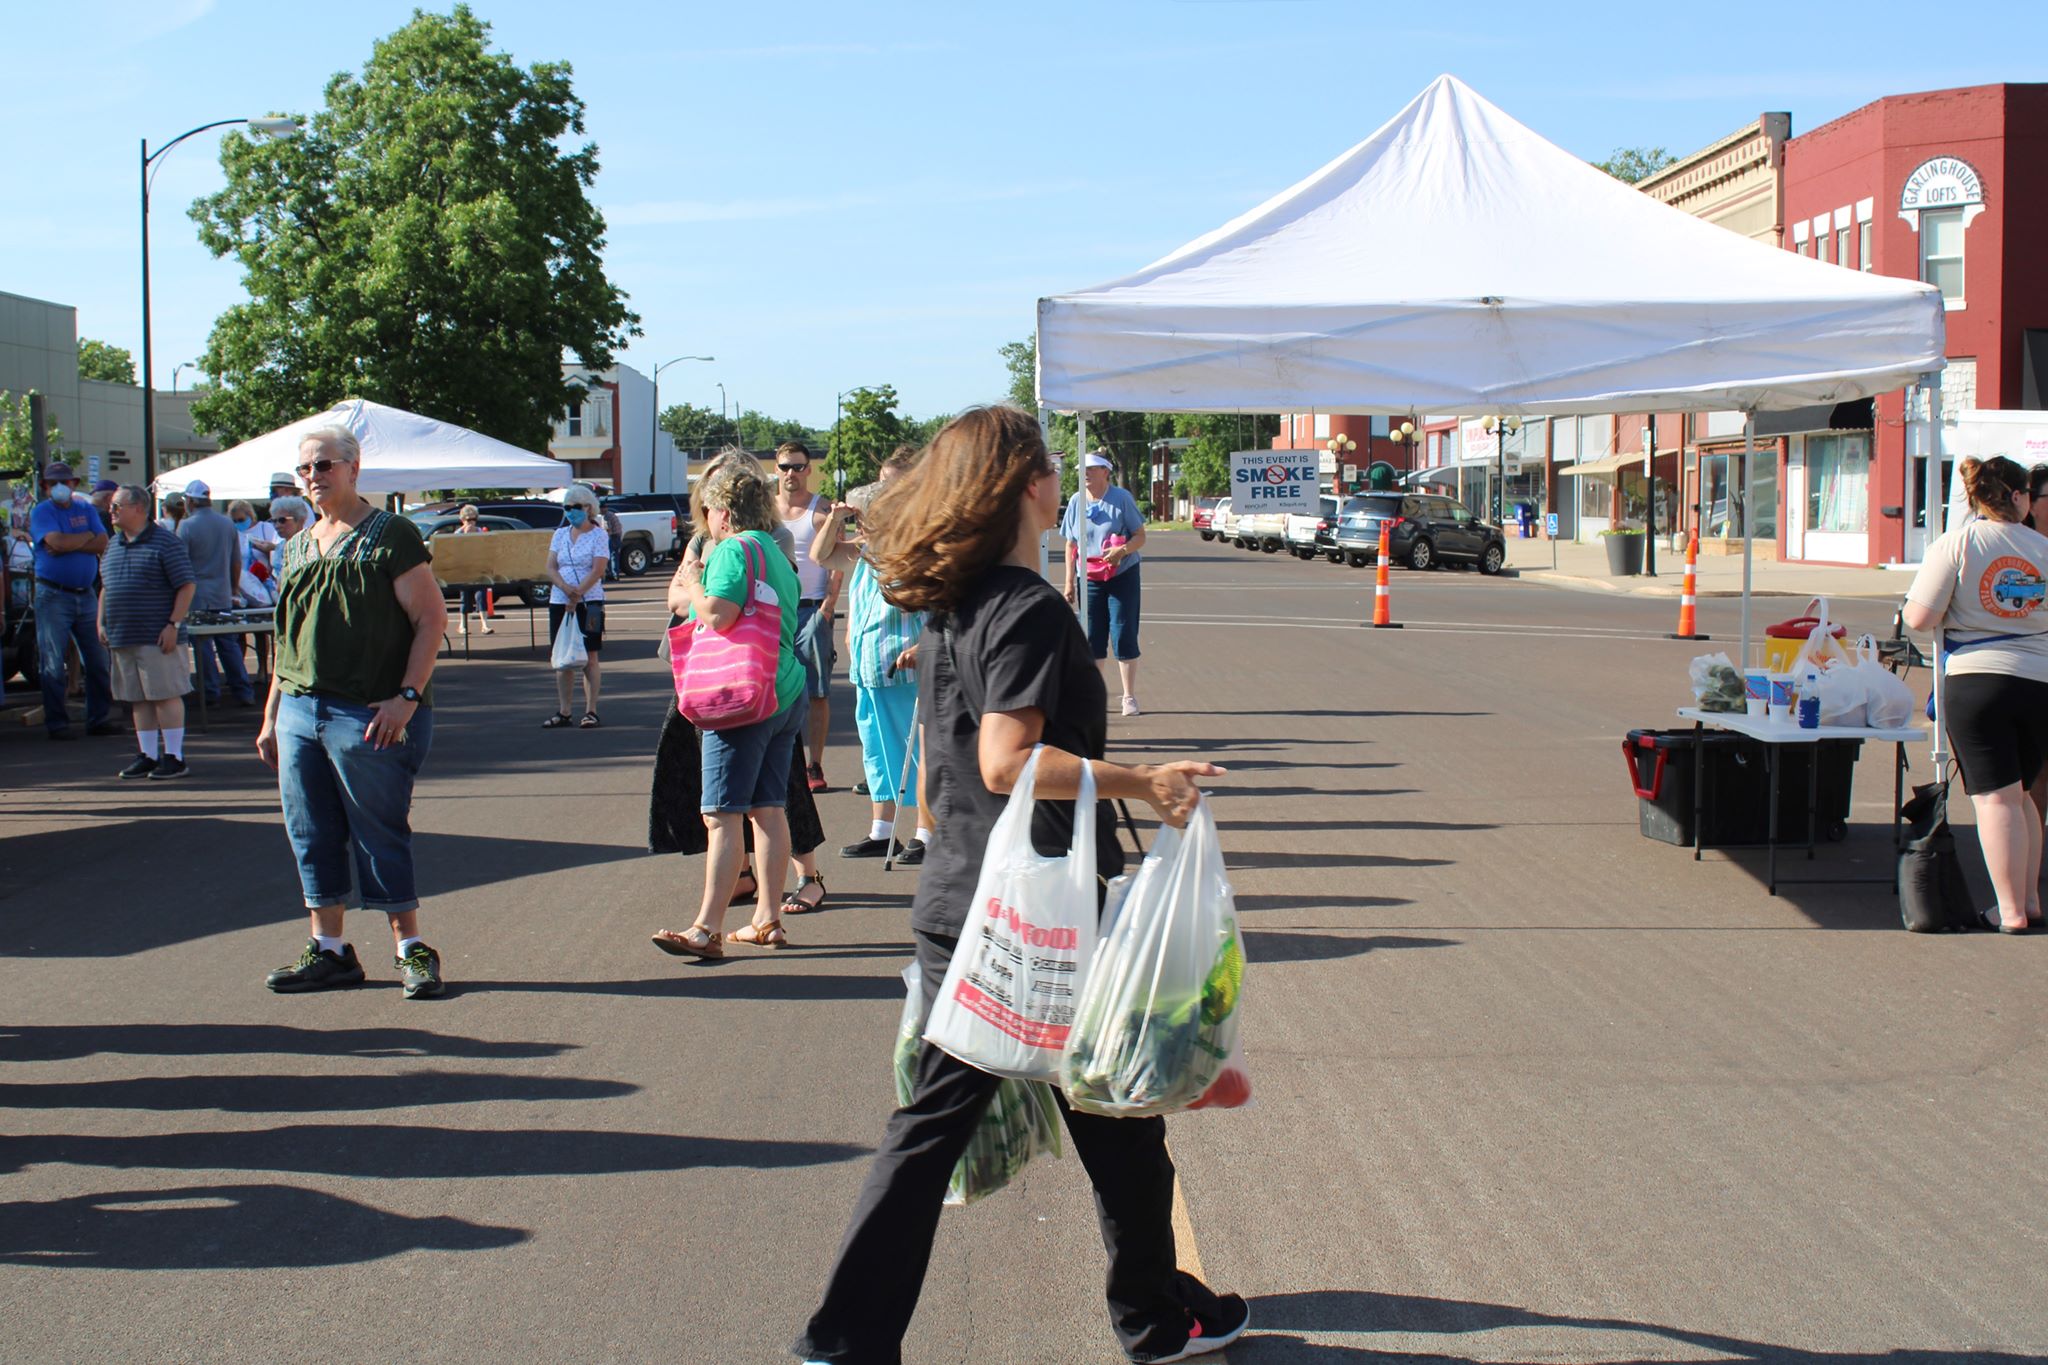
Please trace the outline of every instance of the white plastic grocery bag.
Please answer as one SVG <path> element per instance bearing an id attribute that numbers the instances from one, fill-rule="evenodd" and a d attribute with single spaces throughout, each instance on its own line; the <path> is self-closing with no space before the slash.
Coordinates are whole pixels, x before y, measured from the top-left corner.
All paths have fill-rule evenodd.
<path id="1" fill-rule="evenodd" d="M 1094 951 L 1097 931 L 1094 781 L 1085 764 L 1074 816 L 1072 842 L 1065 857 L 1043 858 L 1032 845 L 1031 830 L 1040 745 L 1026 762 L 1007 805 L 989 837 L 973 901 L 924 1035 L 927 1041 L 979 1069 L 1022 1080 L 1054 1081 L 1074 1013 L 1074 1006 Z"/>
<path id="2" fill-rule="evenodd" d="M 977 1201 L 1004 1188 L 1035 1157 L 1043 1155 L 1058 1159 L 1062 1154 L 1059 1113 L 1051 1088 L 1042 1083 L 1003 1079 L 952 1174 L 943 1203 L 952 1207 Z M 910 1104 L 920 1043 L 919 1030 L 924 1017 L 921 968 L 914 962 L 902 972 L 907 992 L 894 1056 L 898 1105 Z"/>
<path id="3" fill-rule="evenodd" d="M 1215 823 L 1205 798 L 1182 831 L 1163 827 L 1097 949 L 1062 1063 L 1059 1084 L 1075 1109 L 1131 1118 L 1203 1107 L 1235 1107 L 1250 1100 L 1250 1084 L 1237 1053 L 1244 955 Z"/>
<path id="4" fill-rule="evenodd" d="M 573 609 L 566 612 L 553 643 L 552 658 L 552 668 L 557 671 L 577 669 L 584 667 L 588 658 L 582 632 Z"/>

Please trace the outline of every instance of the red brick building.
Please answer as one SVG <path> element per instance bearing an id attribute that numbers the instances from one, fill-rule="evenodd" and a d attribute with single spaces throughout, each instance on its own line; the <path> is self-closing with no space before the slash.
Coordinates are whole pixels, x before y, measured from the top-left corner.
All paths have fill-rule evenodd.
<path id="1" fill-rule="evenodd" d="M 1945 410 L 2048 407 L 2048 253 L 2042 250 L 2043 223 L 2048 221 L 2048 85 L 2001 84 L 1887 97 L 1784 143 L 1782 246 L 1843 267 L 1932 282 L 1945 293 L 1948 368 L 1941 382 Z M 1922 546 L 1918 491 L 1924 484 L 1924 461 L 1907 457 L 1908 393 L 1892 393 L 1859 413 L 1813 411 L 1781 425 L 1779 557 L 1862 566 L 1918 559 Z"/>

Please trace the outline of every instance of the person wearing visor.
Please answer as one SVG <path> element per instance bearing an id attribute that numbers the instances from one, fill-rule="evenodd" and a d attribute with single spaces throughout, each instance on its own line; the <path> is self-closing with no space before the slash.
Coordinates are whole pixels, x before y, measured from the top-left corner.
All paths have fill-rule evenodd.
<path id="1" fill-rule="evenodd" d="M 571 614 L 582 634 L 587 657 L 582 669 L 585 710 L 577 724 L 581 728 L 596 728 L 602 723 L 596 710 L 600 685 L 600 658 L 604 627 L 604 578 L 610 559 L 609 538 L 595 493 L 588 485 L 572 485 L 564 495 L 565 525 L 554 531 L 546 563 L 550 582 L 549 639 L 555 639 Z M 576 669 L 556 669 L 558 711 L 542 722 L 542 728 L 562 728 L 571 725 L 570 708 Z"/>
<path id="2" fill-rule="evenodd" d="M 1140 551 L 1146 540 L 1145 519 L 1130 492 L 1111 483 L 1112 462 L 1100 453 L 1089 453 L 1084 463 L 1085 494 L 1080 490 L 1070 499 L 1060 528 L 1065 543 L 1065 594 L 1070 604 L 1078 601 L 1081 545 L 1085 520 L 1087 587 L 1087 634 L 1094 657 L 1099 663 L 1114 653 L 1122 689 L 1121 714 L 1131 718 L 1140 714 L 1136 690 L 1140 609 Z"/>
<path id="3" fill-rule="evenodd" d="M 77 738 L 66 705 L 68 653 L 75 644 L 82 662 L 86 696 L 85 732 L 95 736 L 122 734 L 122 728 L 111 720 L 112 697 L 109 659 L 97 629 L 100 558 L 110 541 L 105 523 L 86 497 L 75 495 L 79 479 L 67 464 L 55 462 L 45 467 L 42 480 L 46 496 L 30 512 L 30 532 L 35 564 L 35 605 L 38 667 L 46 733 L 52 741 Z"/>

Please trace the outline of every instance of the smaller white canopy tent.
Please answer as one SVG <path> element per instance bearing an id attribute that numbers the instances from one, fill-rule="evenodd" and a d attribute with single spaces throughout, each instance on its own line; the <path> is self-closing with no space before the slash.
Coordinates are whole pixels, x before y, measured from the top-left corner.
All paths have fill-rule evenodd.
<path id="1" fill-rule="evenodd" d="M 563 486 L 573 481 L 572 466 L 455 425 L 362 399 L 347 399 L 330 409 L 157 477 L 155 489 L 160 495 L 180 491 L 194 479 L 206 483 L 215 499 L 268 497 L 273 474 L 290 472 L 299 461 L 299 443 L 308 432 L 327 426 L 343 426 L 355 435 L 363 450 L 358 489 L 370 497 L 449 488 L 535 488 Z"/>

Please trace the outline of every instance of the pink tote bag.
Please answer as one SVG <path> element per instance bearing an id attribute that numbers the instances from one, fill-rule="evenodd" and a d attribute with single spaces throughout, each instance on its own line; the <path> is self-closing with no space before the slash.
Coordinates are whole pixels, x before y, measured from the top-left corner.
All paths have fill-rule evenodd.
<path id="1" fill-rule="evenodd" d="M 776 682 L 781 644 L 782 609 L 777 594 L 766 578 L 763 552 L 752 538 L 741 538 L 747 565 L 746 587 L 748 599 L 731 629 L 722 633 L 699 621 L 685 621 L 669 631 L 670 657 L 681 715 L 701 730 L 714 731 L 738 728 L 774 717 L 779 711 Z"/>

